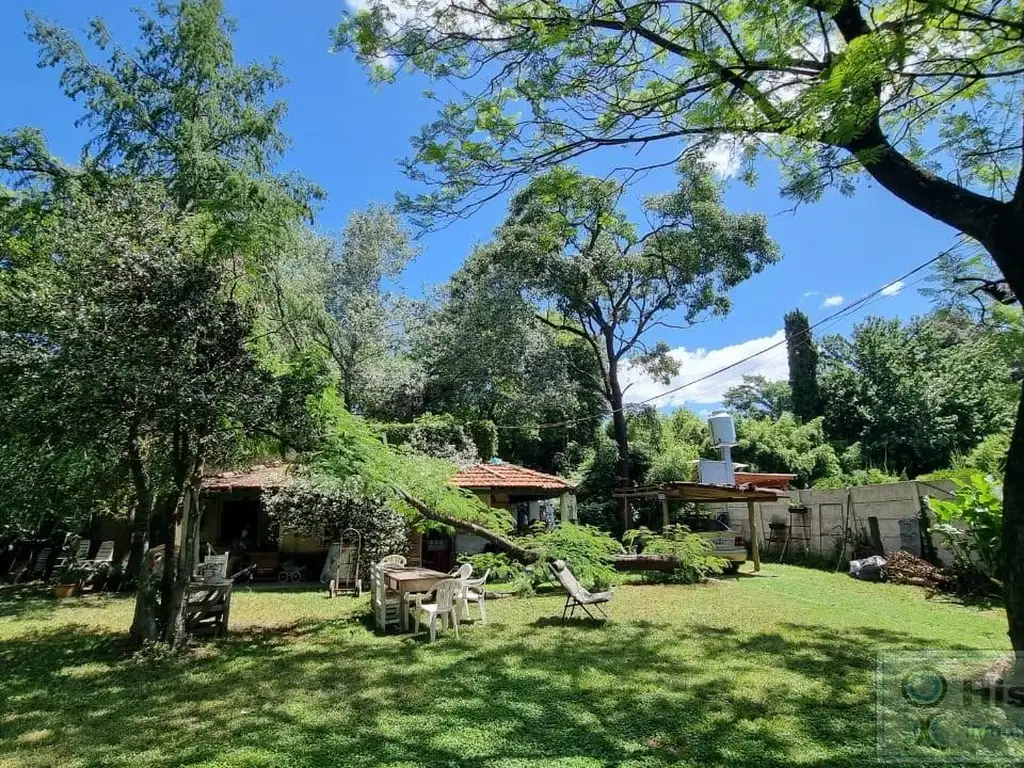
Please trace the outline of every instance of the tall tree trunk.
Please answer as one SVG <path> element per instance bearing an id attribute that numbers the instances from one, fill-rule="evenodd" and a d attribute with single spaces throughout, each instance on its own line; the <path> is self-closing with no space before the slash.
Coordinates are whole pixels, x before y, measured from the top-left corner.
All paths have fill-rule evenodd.
<path id="1" fill-rule="evenodd" d="M 624 489 L 630 487 L 630 455 L 627 418 L 624 409 L 622 388 L 618 376 L 618 360 L 615 355 L 614 339 L 609 329 L 606 333 L 606 345 L 608 358 L 607 397 L 612 410 L 613 429 L 617 450 L 616 475 L 616 489 Z M 622 498 L 622 517 L 624 530 L 630 527 L 629 500 Z"/>
<path id="2" fill-rule="evenodd" d="M 199 501 L 203 467 L 201 450 L 188 454 L 194 457 L 188 472 L 186 482 L 179 497 L 178 513 L 175 517 L 173 536 L 178 545 L 173 553 L 173 564 L 164 571 L 163 640 L 174 646 L 182 645 L 186 638 L 184 619 L 185 600 L 195 564 L 196 543 L 201 521 L 201 511 Z M 172 557 L 165 554 L 166 559 Z"/>
<path id="3" fill-rule="evenodd" d="M 1004 595 L 1008 625 L 1008 632 L 1013 649 L 1019 653 L 1024 652 L 1024 387 L 1022 391 L 1004 471 L 1002 542 Z M 994 227 L 995 242 L 988 244 L 988 250 L 1020 302 L 1024 296 L 1024 213 L 1020 201 L 1012 204 L 1013 214 L 998 218 Z M 1018 681 L 1024 681 L 1024 659 L 1015 666 L 1014 675 Z"/>
<path id="4" fill-rule="evenodd" d="M 126 583 L 136 583 L 136 600 L 133 621 L 129 633 L 131 642 L 136 645 L 157 639 L 156 617 L 157 597 L 154 575 L 144 560 L 148 545 L 148 534 L 154 506 L 154 499 L 149 476 L 142 456 L 137 425 L 133 425 L 129 434 L 128 461 L 136 498 L 132 526 L 129 556 L 124 576 Z"/>

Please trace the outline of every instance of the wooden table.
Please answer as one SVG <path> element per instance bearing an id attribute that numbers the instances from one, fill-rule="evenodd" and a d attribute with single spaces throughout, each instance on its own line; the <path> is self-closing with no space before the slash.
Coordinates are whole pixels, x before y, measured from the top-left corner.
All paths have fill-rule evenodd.
<path id="1" fill-rule="evenodd" d="M 409 626 L 409 601 L 405 598 L 408 594 L 428 592 L 441 580 L 449 578 L 448 574 L 420 567 L 392 567 L 385 568 L 383 572 L 387 587 L 399 593 L 400 607 L 400 626 L 403 631 L 407 631 Z"/>

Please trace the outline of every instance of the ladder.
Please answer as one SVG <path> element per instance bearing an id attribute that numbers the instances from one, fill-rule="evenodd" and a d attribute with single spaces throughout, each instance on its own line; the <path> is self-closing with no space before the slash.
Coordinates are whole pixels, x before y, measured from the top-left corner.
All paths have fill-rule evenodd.
<path id="1" fill-rule="evenodd" d="M 792 542 L 801 542 L 804 552 L 809 551 L 811 538 L 810 517 L 810 509 L 805 506 L 789 506 L 789 524 L 786 530 L 786 536 L 779 559 L 781 564 Z"/>

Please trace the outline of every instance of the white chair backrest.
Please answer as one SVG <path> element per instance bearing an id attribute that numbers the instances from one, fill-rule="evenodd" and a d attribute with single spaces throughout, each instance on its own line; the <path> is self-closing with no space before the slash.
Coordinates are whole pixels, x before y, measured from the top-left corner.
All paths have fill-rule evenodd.
<path id="1" fill-rule="evenodd" d="M 407 563 L 407 559 L 404 555 L 396 554 L 390 554 L 383 557 L 378 565 L 396 565 L 404 567 Z"/>
<path id="2" fill-rule="evenodd" d="M 451 577 L 457 579 L 464 581 L 472 575 L 472 564 L 465 563 L 451 573 Z"/>
<path id="3" fill-rule="evenodd" d="M 101 543 L 96 555 L 93 559 L 96 562 L 109 562 L 113 560 L 114 550 L 114 540 L 108 540 Z"/>
<path id="4" fill-rule="evenodd" d="M 452 610 L 454 601 L 461 591 L 463 585 L 461 581 L 457 579 L 446 579 L 439 582 L 436 586 L 435 603 L 439 612 L 444 612 Z"/>
<path id="5" fill-rule="evenodd" d="M 90 539 L 80 539 L 77 544 L 73 557 L 78 560 L 83 560 L 87 558 L 91 543 Z"/>
<path id="6" fill-rule="evenodd" d="M 466 579 L 464 583 L 467 587 L 471 587 L 475 588 L 482 587 L 485 585 L 490 573 L 490 569 L 487 569 L 481 578 L 473 579 Z"/>

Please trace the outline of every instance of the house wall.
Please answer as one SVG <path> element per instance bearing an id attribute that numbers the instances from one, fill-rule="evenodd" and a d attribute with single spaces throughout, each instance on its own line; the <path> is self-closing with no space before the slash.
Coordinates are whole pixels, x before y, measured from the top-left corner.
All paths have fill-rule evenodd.
<path id="1" fill-rule="evenodd" d="M 869 532 L 868 517 L 877 517 L 883 546 L 886 551 L 901 549 L 903 542 L 900 529 L 900 520 L 918 518 L 924 496 L 950 495 L 954 487 L 950 481 L 921 482 L 908 481 L 880 485 L 858 486 L 846 489 L 812 490 L 790 490 L 787 497 L 776 503 L 755 503 L 755 514 L 761 551 L 765 552 L 769 535 L 769 524 L 775 517 L 789 523 L 788 506 L 799 504 L 809 508 L 810 550 L 824 554 L 832 554 L 845 526 L 854 531 L 863 530 L 866 536 Z M 749 541 L 747 504 L 742 503 L 708 505 L 717 512 L 727 507 L 731 527 L 740 532 Z M 949 553 L 938 548 L 940 558 L 948 559 Z M 778 545 L 772 544 L 772 553 L 778 553 Z"/>

